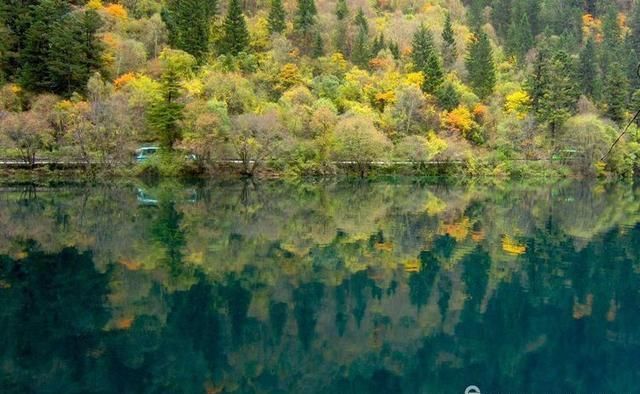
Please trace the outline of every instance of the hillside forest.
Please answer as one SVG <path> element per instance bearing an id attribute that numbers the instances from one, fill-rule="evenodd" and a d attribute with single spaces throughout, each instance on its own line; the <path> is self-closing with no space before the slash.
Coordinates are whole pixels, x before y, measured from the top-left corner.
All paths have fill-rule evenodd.
<path id="1" fill-rule="evenodd" d="M 584 174 L 594 176 L 632 176 L 640 165 L 640 131 L 631 119 L 640 107 L 640 80 L 635 72 L 640 59 L 640 3 L 633 0 L 173 0 L 72 1 L 64 0 L 0 0 L 0 159 L 16 159 L 32 165 L 39 159 L 72 160 L 110 170 L 132 162 L 132 153 L 141 145 L 160 145 L 162 153 L 134 168 L 163 174 L 212 173 L 228 160 L 239 163 L 241 173 L 248 175 L 267 170 L 293 175 L 324 175 L 337 173 L 339 164 L 347 162 L 364 176 L 373 163 L 411 163 L 418 171 L 427 162 L 459 163 L 466 173 L 517 176 Z M 633 125 L 609 153 L 609 148 L 630 121 Z"/>

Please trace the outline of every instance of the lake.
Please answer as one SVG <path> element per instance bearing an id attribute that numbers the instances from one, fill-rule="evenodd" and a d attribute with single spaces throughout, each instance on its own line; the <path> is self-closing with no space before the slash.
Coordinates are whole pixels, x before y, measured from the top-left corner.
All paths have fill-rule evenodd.
<path id="1" fill-rule="evenodd" d="M 335 180 L 289 183 L 282 181 L 239 181 L 188 183 L 172 181 L 118 185 L 4 186 L 0 196 L 0 393 L 462 393 L 473 384 L 482 392 L 640 392 L 640 187 L 572 181 L 549 186 L 532 186 L 520 183 L 449 185 L 414 179 L 392 179 L 379 181 Z"/>

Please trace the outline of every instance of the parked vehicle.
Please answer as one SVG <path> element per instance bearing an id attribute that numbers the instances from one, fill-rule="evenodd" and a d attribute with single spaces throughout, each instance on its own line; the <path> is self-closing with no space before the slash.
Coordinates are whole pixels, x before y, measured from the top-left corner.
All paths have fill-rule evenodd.
<path id="1" fill-rule="evenodd" d="M 135 160 L 140 163 L 145 161 L 155 154 L 160 150 L 160 148 L 155 146 L 150 146 L 148 147 L 142 147 L 136 150 L 135 153 Z"/>

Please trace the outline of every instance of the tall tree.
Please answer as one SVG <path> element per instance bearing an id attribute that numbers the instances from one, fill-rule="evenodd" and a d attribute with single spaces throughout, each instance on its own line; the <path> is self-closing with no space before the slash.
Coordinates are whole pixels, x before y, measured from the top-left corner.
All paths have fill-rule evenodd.
<path id="1" fill-rule="evenodd" d="M 531 32 L 530 23 L 528 15 L 525 11 L 522 15 L 520 20 L 516 21 L 512 21 L 507 35 L 506 44 L 507 49 L 510 54 L 515 56 L 520 62 L 522 62 L 528 50 L 533 46 L 535 41 Z"/>
<path id="2" fill-rule="evenodd" d="M 371 58 L 371 53 L 369 45 L 368 28 L 368 23 L 366 18 L 364 15 L 362 8 L 360 8 L 354 20 L 357 30 L 357 34 L 352 53 L 352 59 L 353 63 L 363 68 L 366 68 Z"/>
<path id="3" fill-rule="evenodd" d="M 49 67 L 49 58 L 51 54 L 51 42 L 55 35 L 59 35 L 63 32 L 64 24 L 57 23 L 70 11 L 68 4 L 61 0 L 44 0 L 38 4 L 31 6 L 31 25 L 24 33 L 24 38 L 21 40 L 24 46 L 18 54 L 20 67 L 20 83 L 29 90 L 38 91 L 44 91 L 53 89 Z M 77 37 L 67 37 L 68 43 L 73 43 Z M 62 55 L 67 56 L 66 51 Z"/>
<path id="4" fill-rule="evenodd" d="M 629 39 L 631 42 L 633 49 L 635 53 L 640 55 L 640 3 L 636 3 L 636 4 L 633 8 L 633 12 L 631 13 L 631 17 L 629 22 L 630 32 Z"/>
<path id="5" fill-rule="evenodd" d="M 423 91 L 430 94 L 436 94 L 444 79 L 444 74 L 441 63 L 434 46 L 431 32 L 422 23 L 414 35 L 412 43 L 412 59 L 415 69 L 423 73 L 425 78 L 422 87 Z"/>
<path id="6" fill-rule="evenodd" d="M 315 4 L 314 0 L 298 0 L 298 6 L 295 17 L 294 22 L 294 26 L 297 31 L 303 36 L 308 36 L 315 25 L 316 21 L 317 10 Z"/>
<path id="7" fill-rule="evenodd" d="M 593 38 L 589 37 L 582 50 L 579 57 L 578 72 L 578 76 L 582 93 L 593 99 L 599 99 L 600 95 L 599 82 L 600 77 L 597 62 L 597 56 L 595 43 Z"/>
<path id="8" fill-rule="evenodd" d="M 470 85 L 474 91 L 480 98 L 484 98 L 493 93 L 496 81 L 496 74 L 491 45 L 487 34 L 483 32 L 477 32 L 474 36 L 469 46 L 468 55 L 465 62 Z"/>
<path id="9" fill-rule="evenodd" d="M 346 0 L 337 0 L 335 13 L 337 20 L 337 24 L 335 36 L 334 38 L 336 47 L 343 55 L 348 56 L 350 55 L 350 48 L 348 38 L 348 23 L 349 11 L 348 6 Z"/>
<path id="10" fill-rule="evenodd" d="M 318 32 L 317 31 L 314 40 L 314 44 L 312 50 L 312 55 L 315 59 L 324 55 L 324 42 L 320 33 Z"/>
<path id="11" fill-rule="evenodd" d="M 629 85 L 623 68 L 621 64 L 616 62 L 610 65 L 610 71 L 607 75 L 606 81 L 605 98 L 607 109 L 606 115 L 615 122 L 620 123 L 625 119 L 629 95 Z"/>
<path id="12" fill-rule="evenodd" d="M 377 56 L 379 52 L 386 48 L 386 43 L 385 38 L 383 33 L 380 33 L 374 40 L 372 45 L 371 48 L 371 55 L 373 56 Z"/>
<path id="13" fill-rule="evenodd" d="M 163 74 L 162 79 L 162 96 L 160 100 L 152 105 L 148 117 L 148 122 L 150 126 L 158 135 L 162 147 L 168 150 L 172 150 L 175 143 L 180 137 L 180 122 L 183 118 L 183 110 L 184 106 L 179 102 L 180 96 L 180 87 L 178 74 L 173 68 L 169 67 Z"/>
<path id="14" fill-rule="evenodd" d="M 450 13 L 447 13 L 442 34 L 442 47 L 443 59 L 445 67 L 451 67 L 455 62 L 457 55 L 456 51 L 457 51 L 454 31 L 453 30 L 451 18 Z"/>
<path id="15" fill-rule="evenodd" d="M 208 53 L 210 38 L 210 30 L 211 22 L 217 11 L 217 0 L 168 0 L 166 7 L 163 11 L 162 15 L 169 32 L 169 42 L 174 47 L 185 51 L 193 55 L 200 60 Z"/>
<path id="16" fill-rule="evenodd" d="M 283 5 L 282 0 L 271 0 L 271 4 L 269 13 L 268 18 L 268 24 L 270 33 L 281 33 L 285 31 L 286 25 L 285 19 L 286 13 Z"/>
<path id="17" fill-rule="evenodd" d="M 539 51 L 534 66 L 534 72 L 530 77 L 527 84 L 528 89 L 536 116 L 540 122 L 547 125 L 554 141 L 559 127 L 574 113 L 579 94 L 575 81 L 574 67 L 568 54 L 561 50 L 553 51 L 543 46 Z"/>
<path id="18" fill-rule="evenodd" d="M 235 55 L 247 50 L 249 43 L 249 35 L 240 0 L 230 0 L 228 11 L 224 23 L 224 33 L 221 45 L 222 52 L 231 55 Z"/>

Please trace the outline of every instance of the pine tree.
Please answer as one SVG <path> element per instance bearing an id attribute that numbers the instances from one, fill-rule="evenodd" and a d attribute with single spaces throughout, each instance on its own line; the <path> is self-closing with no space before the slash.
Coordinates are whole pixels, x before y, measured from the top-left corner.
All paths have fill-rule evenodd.
<path id="1" fill-rule="evenodd" d="M 507 36 L 507 32 L 510 27 L 512 19 L 512 0 L 494 0 L 492 6 L 491 18 L 492 24 L 495 28 L 498 35 L 503 38 Z"/>
<path id="2" fill-rule="evenodd" d="M 384 35 L 385 34 L 381 33 L 374 39 L 371 49 L 371 55 L 375 57 L 379 54 L 378 53 L 386 48 L 386 44 Z"/>
<path id="3" fill-rule="evenodd" d="M 347 58 L 350 54 L 348 38 L 348 22 L 349 10 L 347 5 L 346 0 L 338 0 L 336 4 L 336 8 L 335 12 L 337 20 L 336 35 L 335 33 L 334 39 L 335 45 L 339 52 L 341 52 Z"/>
<path id="4" fill-rule="evenodd" d="M 621 64 L 616 62 L 611 64 L 605 83 L 606 84 L 605 95 L 605 100 L 607 107 L 607 116 L 615 122 L 620 124 L 625 118 L 629 93 L 629 85 L 623 68 Z"/>
<path id="5" fill-rule="evenodd" d="M 452 83 L 448 82 L 444 83 L 437 93 L 438 101 L 443 108 L 449 111 L 453 110 L 459 105 L 460 101 L 460 97 L 455 87 Z"/>
<path id="6" fill-rule="evenodd" d="M 183 110 L 184 106 L 179 102 L 180 96 L 180 87 L 178 75 L 175 70 L 170 68 L 164 72 L 162 79 L 162 98 L 151 107 L 148 116 L 148 122 L 151 128 L 158 133 L 158 137 L 163 148 L 168 150 L 172 150 L 175 143 L 180 137 L 181 132 L 180 127 L 180 122 L 183 118 Z"/>
<path id="7" fill-rule="evenodd" d="M 312 55 L 315 59 L 324 55 L 324 43 L 322 39 L 322 37 L 320 33 L 316 33 L 313 47 L 312 51 Z"/>
<path id="8" fill-rule="evenodd" d="M 484 12 L 484 1 L 478 0 L 472 0 L 469 6 L 467 19 L 470 26 L 473 30 L 480 30 L 485 23 L 483 12 Z"/>
<path id="9" fill-rule="evenodd" d="M 224 23 L 224 34 L 221 45 L 222 52 L 231 55 L 236 55 L 247 50 L 249 43 L 249 36 L 240 0 L 230 0 L 228 11 Z"/>
<path id="10" fill-rule="evenodd" d="M 424 25 L 420 25 L 413 38 L 412 45 L 412 57 L 413 63 L 417 71 L 423 72 L 425 79 L 422 88 L 423 91 L 430 94 L 435 94 L 438 90 L 444 79 L 444 74 L 441 63 L 434 47 L 432 35 Z"/>
<path id="11" fill-rule="evenodd" d="M 67 96 L 75 92 L 83 92 L 90 77 L 95 73 L 101 71 L 103 47 L 102 42 L 95 36 L 102 24 L 102 20 L 95 10 L 88 10 L 71 14 L 54 24 L 50 33 L 50 44 L 49 55 L 46 63 L 51 90 Z"/>
<path id="12" fill-rule="evenodd" d="M 556 51 L 553 55 L 550 49 L 543 46 L 540 50 L 534 64 L 534 71 L 528 82 L 528 91 L 532 101 L 533 109 L 539 121 L 548 125 L 551 135 L 555 140 L 556 133 L 559 128 L 574 112 L 579 95 L 574 76 L 574 68 L 568 55 L 563 51 Z"/>
<path id="13" fill-rule="evenodd" d="M 347 19 L 349 15 L 349 11 L 348 6 L 346 0 L 337 0 L 335 13 L 338 21 L 341 21 Z"/>
<path id="14" fill-rule="evenodd" d="M 371 53 L 369 48 L 368 37 L 366 33 L 363 29 L 359 28 L 358 33 L 356 37 L 352 51 L 352 62 L 362 68 L 366 68 L 371 58 Z"/>
<path id="15" fill-rule="evenodd" d="M 357 30 L 357 34 L 352 53 L 352 62 L 362 68 L 366 68 L 371 58 L 371 52 L 369 46 L 368 27 L 368 23 L 361 7 L 354 20 Z"/>
<path id="16" fill-rule="evenodd" d="M 398 42 L 391 41 L 388 45 L 390 51 L 395 60 L 400 60 L 401 56 L 399 46 L 397 43 Z"/>
<path id="17" fill-rule="evenodd" d="M 317 11 L 314 0 L 298 0 L 298 8 L 295 16 L 294 25 L 295 29 L 304 36 L 306 36 L 310 33 L 316 22 Z"/>
<path id="18" fill-rule="evenodd" d="M 31 7 L 31 23 L 28 29 L 24 33 L 24 48 L 19 53 L 20 75 L 20 82 L 26 89 L 34 91 L 44 91 L 53 89 L 49 67 L 49 58 L 51 54 L 51 40 L 53 39 L 52 28 L 57 27 L 65 27 L 58 24 L 63 15 L 67 14 L 70 10 L 66 2 L 59 0 L 44 0 L 38 4 Z M 68 39 L 72 40 L 75 38 L 71 37 Z"/>
<path id="19" fill-rule="evenodd" d="M 609 69 L 610 65 L 611 64 L 616 62 L 623 63 L 623 59 L 622 49 L 623 51 L 622 31 L 618 21 L 618 15 L 617 10 L 614 6 L 610 6 L 605 14 L 602 27 L 602 33 L 603 39 L 601 47 L 603 48 L 601 55 L 601 68 L 603 71 Z"/>
<path id="20" fill-rule="evenodd" d="M 358 12 L 355 17 L 354 21 L 357 28 L 363 30 L 368 36 L 369 29 L 368 22 L 366 16 L 365 16 L 362 8 L 359 8 Z"/>
<path id="21" fill-rule="evenodd" d="M 208 53 L 210 38 L 210 28 L 211 22 L 217 11 L 217 0 L 168 0 L 167 5 L 162 14 L 164 20 L 167 26 L 169 33 L 169 42 L 174 47 L 185 51 L 193 55 L 200 60 Z"/>
<path id="22" fill-rule="evenodd" d="M 507 49 L 510 54 L 515 56 L 519 62 L 523 61 L 525 56 L 528 51 L 534 44 L 534 39 L 531 32 L 528 14 L 525 11 L 518 22 L 514 21 L 511 24 L 507 35 L 506 44 Z"/>
<path id="23" fill-rule="evenodd" d="M 282 0 L 271 0 L 271 4 L 270 11 L 268 17 L 268 22 L 269 30 L 271 34 L 278 33 L 283 33 L 286 27 L 285 16 L 286 18 L 286 13 L 283 5 Z"/>
<path id="24" fill-rule="evenodd" d="M 600 97 L 599 86 L 599 73 L 597 63 L 596 50 L 595 43 L 592 37 L 589 37 L 579 56 L 578 75 L 582 93 L 593 99 L 597 99 Z"/>
<path id="25" fill-rule="evenodd" d="M 491 45 L 488 36 L 483 31 L 475 34 L 468 51 L 468 55 L 465 63 L 469 79 L 469 84 L 477 95 L 482 99 L 492 94 L 496 81 L 496 74 Z"/>
<path id="26" fill-rule="evenodd" d="M 456 45 L 455 36 L 452 25 L 450 13 L 447 13 L 443 30 L 442 35 L 443 46 L 442 50 L 443 54 L 443 59 L 445 67 L 451 67 L 455 63 L 456 57 Z"/>
<path id="27" fill-rule="evenodd" d="M 629 39 L 634 50 L 636 54 L 640 55 L 640 3 L 636 3 L 633 9 L 629 23 L 630 30 Z"/>

